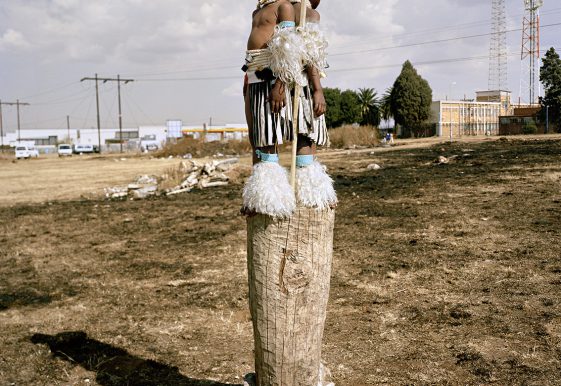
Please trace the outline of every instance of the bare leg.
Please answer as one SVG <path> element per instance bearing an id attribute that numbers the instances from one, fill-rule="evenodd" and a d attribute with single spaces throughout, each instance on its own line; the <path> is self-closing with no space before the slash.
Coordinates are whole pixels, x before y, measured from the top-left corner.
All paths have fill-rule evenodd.
<path id="1" fill-rule="evenodd" d="M 256 150 L 258 150 L 263 153 L 272 154 L 276 154 L 276 151 L 274 146 L 270 146 L 254 148 L 256 147 L 252 146 L 253 152 L 253 163 L 254 165 L 261 161 L 260 160 L 257 156 Z"/>
<path id="2" fill-rule="evenodd" d="M 253 140 L 252 132 L 253 126 L 253 119 L 250 106 L 249 99 L 249 92 L 247 92 L 245 98 L 245 111 L 246 121 L 248 126 L 249 132 L 249 139 L 252 146 L 252 159 L 254 165 L 260 161 L 256 154 L 256 150 L 259 150 L 264 153 L 273 154 L 275 153 L 275 147 L 273 146 L 259 147 L 255 147 Z"/>
<path id="3" fill-rule="evenodd" d="M 300 155 L 311 155 L 315 154 L 316 150 L 316 144 L 308 137 L 304 135 L 300 134 L 298 136 L 298 145 L 297 154 Z"/>

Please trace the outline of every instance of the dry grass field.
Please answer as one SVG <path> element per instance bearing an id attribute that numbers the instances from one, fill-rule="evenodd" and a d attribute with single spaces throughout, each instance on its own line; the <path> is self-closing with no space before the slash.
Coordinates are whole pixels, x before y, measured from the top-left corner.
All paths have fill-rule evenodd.
<path id="1" fill-rule="evenodd" d="M 180 162 L 176 159 L 142 157 L 126 155 L 96 156 L 85 155 L 66 158 L 59 158 L 55 156 L 43 156 L 37 159 L 13 161 L 13 156 L 9 157 L 6 155 L 0 159 L 0 206 L 28 203 L 39 203 L 47 201 L 74 199 L 82 197 L 86 198 L 102 196 L 104 188 L 116 185 L 130 183 L 137 175 L 150 174 L 161 175 L 169 168 L 175 166 Z"/>
<path id="2" fill-rule="evenodd" d="M 422 143 L 375 150 L 329 152 L 320 154 L 333 176 L 340 199 L 336 220 L 331 294 L 324 343 L 324 359 L 338 385 L 561 385 L 561 141 L 560 137 L 441 143 Z M 173 385 L 218 386 L 241 383 L 241 377 L 252 370 L 252 335 L 247 302 L 245 251 L 245 220 L 240 214 L 241 184 L 142 201 L 110 201 L 80 197 L 109 185 L 126 183 L 137 174 L 159 174 L 178 160 L 141 160 L 83 159 L 65 160 L 51 159 L 16 163 L 0 162 L 0 385 Z M 370 163 L 382 165 L 381 170 L 367 170 Z M 448 157 L 449 163 L 433 162 L 440 156 Z"/>

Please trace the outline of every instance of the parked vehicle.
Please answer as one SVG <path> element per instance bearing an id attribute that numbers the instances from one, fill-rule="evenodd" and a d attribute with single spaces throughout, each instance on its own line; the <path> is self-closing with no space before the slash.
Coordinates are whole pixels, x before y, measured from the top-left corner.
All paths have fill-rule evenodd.
<path id="1" fill-rule="evenodd" d="M 19 145 L 21 146 L 16 146 L 15 153 L 15 158 L 17 159 L 21 159 L 38 158 L 39 155 L 38 150 L 31 146 L 23 145 Z"/>
<path id="2" fill-rule="evenodd" d="M 93 145 L 75 145 L 74 148 L 74 152 L 75 154 L 94 153 L 94 149 Z"/>
<path id="3" fill-rule="evenodd" d="M 142 152 L 155 151 L 159 149 L 159 144 L 157 140 L 155 135 L 146 135 L 141 138 L 140 143 L 140 149 Z"/>
<path id="4" fill-rule="evenodd" d="M 68 156 L 72 156 L 73 153 L 72 146 L 68 144 L 60 144 L 58 147 L 58 155 L 59 157 Z"/>

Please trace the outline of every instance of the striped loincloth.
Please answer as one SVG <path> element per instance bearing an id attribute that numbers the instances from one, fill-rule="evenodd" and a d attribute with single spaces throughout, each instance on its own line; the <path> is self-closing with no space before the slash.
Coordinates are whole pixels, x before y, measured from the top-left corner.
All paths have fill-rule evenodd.
<path id="1" fill-rule="evenodd" d="M 248 66 L 247 72 L 248 80 L 248 95 L 252 120 L 250 131 L 251 142 L 255 148 L 282 144 L 286 141 L 292 141 L 294 137 L 292 128 L 293 110 L 292 102 L 293 98 L 293 90 L 285 89 L 285 105 L 279 114 L 272 113 L 270 99 L 273 86 L 276 80 L 272 74 L 267 74 L 268 50 L 252 50 L 247 52 L 246 62 Z M 299 133 L 308 136 L 317 146 L 324 146 L 329 144 L 324 115 L 318 118 L 313 116 L 313 101 L 309 86 L 304 88 L 301 94 L 299 112 Z"/>
<path id="2" fill-rule="evenodd" d="M 314 116 L 313 96 L 311 87 L 307 86 L 302 88 L 298 116 L 298 130 L 299 134 L 307 136 L 310 140 L 318 146 L 329 146 L 329 139 L 325 119 L 325 115 L 318 117 Z M 284 139 L 287 141 L 293 141 L 293 135 L 292 123 L 293 115 L 293 105 L 291 104 L 287 108 L 287 113 L 291 118 L 289 122 L 290 129 L 285 132 L 289 135 Z"/>

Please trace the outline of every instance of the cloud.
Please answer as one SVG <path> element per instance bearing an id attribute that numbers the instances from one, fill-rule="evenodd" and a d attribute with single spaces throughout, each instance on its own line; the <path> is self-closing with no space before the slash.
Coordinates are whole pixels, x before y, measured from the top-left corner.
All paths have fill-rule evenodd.
<path id="1" fill-rule="evenodd" d="M 227 88 L 226 88 L 222 91 L 222 95 L 229 97 L 236 97 L 240 98 L 243 97 L 242 86 L 243 85 L 242 81 L 241 81 L 230 84 Z"/>
<path id="2" fill-rule="evenodd" d="M 25 49 L 31 47 L 31 44 L 27 41 L 22 33 L 13 29 L 7 29 L 0 38 L 0 51 L 4 50 L 15 49 Z"/>
<path id="3" fill-rule="evenodd" d="M 154 122 L 163 122 L 170 117 L 180 117 L 186 122 L 202 122 L 212 115 L 243 121 L 243 103 L 240 99 L 242 74 L 240 69 L 251 24 L 250 16 L 255 7 L 255 0 L 118 0 L 0 0 L 0 89 L 10 98 L 31 96 L 28 115 L 36 114 L 38 120 L 60 117 L 63 123 L 68 112 L 81 116 L 85 126 L 95 125 L 94 110 L 88 108 L 94 95 L 81 94 L 79 80 L 86 75 L 114 76 L 118 74 L 136 79 L 138 87 L 127 88 L 124 96 L 136 102 L 124 116 L 139 115 L 137 122 L 147 116 Z M 491 7 L 488 0 L 434 0 L 429 2 L 416 0 L 359 0 L 345 1 L 325 0 L 320 5 L 321 21 L 330 41 L 330 69 L 324 84 L 331 87 L 348 88 L 373 87 L 380 93 L 393 83 L 405 59 L 417 63 L 454 58 L 483 56 L 484 59 L 417 65 L 418 72 L 429 81 L 438 98 L 452 91 L 459 96 L 487 86 L 489 36 L 454 40 L 436 44 L 417 44 L 430 41 L 491 32 Z M 517 90 L 519 62 L 513 55 L 510 62 L 511 87 Z M 520 32 L 508 34 L 510 53 L 519 51 Z M 559 29 L 542 30 L 542 41 L 554 42 Z M 520 15 L 524 4 L 508 2 L 508 15 Z M 77 84 L 53 93 L 32 97 L 46 90 L 57 89 L 74 80 Z M 508 22 L 515 28 L 520 25 L 521 15 Z M 553 1 L 545 5 L 543 11 L 556 8 Z M 69 101 L 65 103 L 47 105 L 53 101 Z M 161 78 L 176 79 L 163 82 Z"/>

